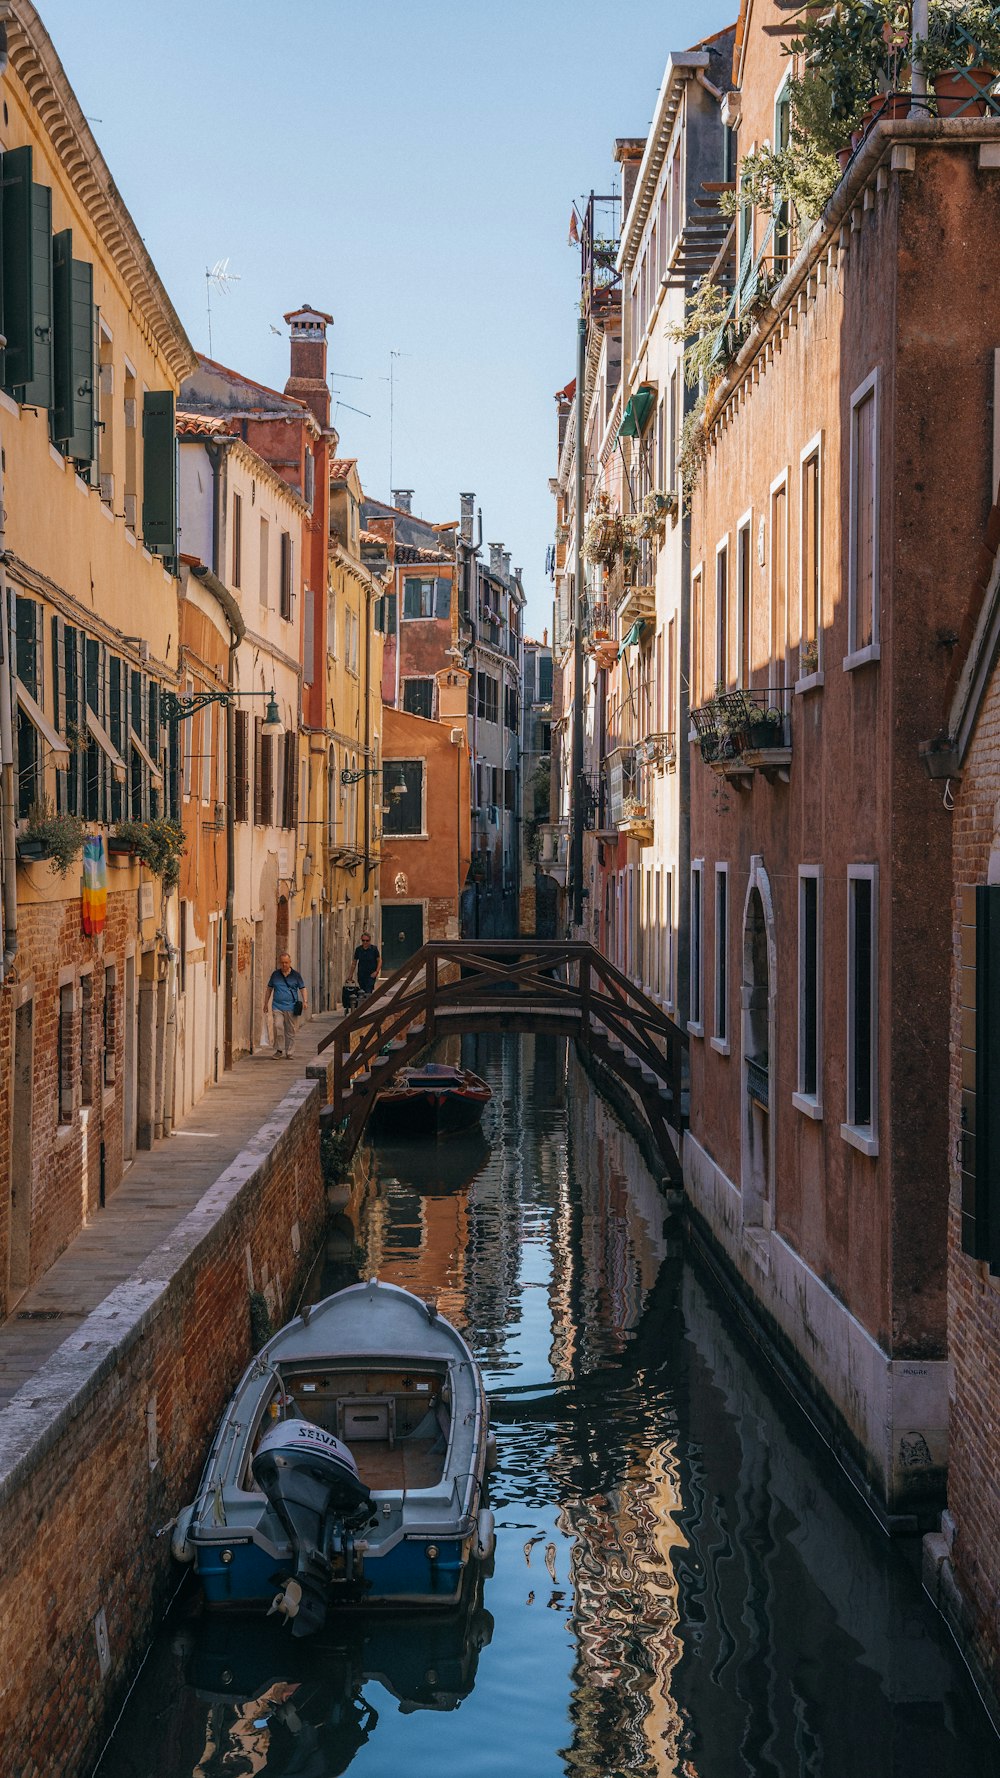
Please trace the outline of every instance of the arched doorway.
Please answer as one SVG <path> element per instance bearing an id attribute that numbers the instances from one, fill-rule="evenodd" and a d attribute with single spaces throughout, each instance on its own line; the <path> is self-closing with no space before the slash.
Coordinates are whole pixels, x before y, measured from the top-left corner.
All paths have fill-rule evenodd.
<path id="1" fill-rule="evenodd" d="M 744 913 L 742 979 L 742 1043 L 744 1088 L 742 1121 L 741 1180 L 744 1225 L 773 1226 L 774 1115 L 773 1095 L 775 945 L 773 914 L 769 882 L 760 860 L 755 858 L 752 865 Z"/>

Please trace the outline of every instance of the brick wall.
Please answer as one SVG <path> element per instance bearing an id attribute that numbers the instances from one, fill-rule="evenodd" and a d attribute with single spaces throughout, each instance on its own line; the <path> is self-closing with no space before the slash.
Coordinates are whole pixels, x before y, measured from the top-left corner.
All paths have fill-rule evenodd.
<path id="1" fill-rule="evenodd" d="M 73 1334 L 5 1413 L 0 1428 L 0 1534 L 5 1554 L 0 1589 L 0 1670 L 20 1681 L 0 1694 L 0 1740 L 4 1772 L 70 1778 L 92 1771 L 106 1725 L 122 1700 L 159 1614 L 179 1579 L 163 1528 L 193 1496 L 211 1433 L 250 1352 L 250 1288 L 266 1294 L 275 1326 L 287 1318 L 323 1225 L 324 1197 L 319 1165 L 317 1084 L 298 1082 L 254 1140 L 162 1247 Z M 102 1677 L 94 1623 L 102 1609 L 107 1623 L 111 1669 Z"/>
<path id="2" fill-rule="evenodd" d="M 136 898 L 134 888 L 117 890 L 109 886 L 105 932 L 96 939 L 82 934 L 80 899 L 24 902 L 19 909 L 18 950 L 13 978 L 3 989 L 0 1019 L 0 1059 L 3 1081 L 0 1114 L 12 1092 L 13 1034 L 17 1008 L 28 998 L 33 1002 L 30 1179 L 18 1178 L 14 1187 L 31 1192 L 29 1274 L 19 1282 L 30 1288 L 75 1236 L 100 1203 L 103 1147 L 104 1190 L 110 1196 L 122 1175 L 125 1036 L 124 995 L 126 946 L 136 938 Z M 10 1312 L 6 1298 L 12 1155 L 9 1141 L 0 1150 L 0 1316 Z M 68 1121 L 60 1118 L 60 985 L 73 986 L 72 1012 L 63 1021 L 62 1042 L 72 1083 L 73 1110 Z M 117 970 L 113 1024 L 114 1080 L 104 1085 L 104 1006 L 106 971 L 112 965 Z M 81 974 L 90 971 L 91 989 L 86 1056 L 81 1047 Z M 0 1128 L 10 1132 L 15 1108 L 12 1098 Z M 90 1085 L 90 1102 L 85 1104 L 85 1082 Z"/>
<path id="3" fill-rule="evenodd" d="M 953 1371 L 947 1529 L 952 1572 L 962 1599 L 949 1612 L 959 1636 L 983 1670 L 995 1697 L 1000 1697 L 1000 1625 L 996 1603 L 1000 1594 L 1000 1466 L 997 1459 L 996 1429 L 1000 1419 L 1000 1277 L 990 1277 L 987 1264 L 964 1253 L 961 1246 L 961 1185 L 959 1169 L 963 1066 L 962 971 L 963 900 L 968 913 L 968 896 L 962 890 L 986 882 L 990 851 L 1000 847 L 1000 674 L 995 674 L 954 799 L 954 882 L 950 1067 L 949 1222 L 949 1336 Z"/>

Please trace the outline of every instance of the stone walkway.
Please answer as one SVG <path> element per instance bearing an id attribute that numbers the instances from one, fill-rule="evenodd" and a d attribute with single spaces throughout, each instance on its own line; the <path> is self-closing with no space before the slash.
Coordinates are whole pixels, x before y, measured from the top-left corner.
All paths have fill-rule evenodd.
<path id="1" fill-rule="evenodd" d="M 332 1013 L 313 1018 L 301 1031 L 298 1052 L 293 1060 L 276 1059 L 268 1049 L 238 1061 L 193 1109 L 176 1131 L 149 1151 L 140 1151 L 109 1201 L 20 1302 L 13 1314 L 0 1328 L 0 1411 L 56 1350 L 64 1340 L 164 1240 L 241 1151 L 315 1057 L 317 1046 L 340 1019 Z"/>

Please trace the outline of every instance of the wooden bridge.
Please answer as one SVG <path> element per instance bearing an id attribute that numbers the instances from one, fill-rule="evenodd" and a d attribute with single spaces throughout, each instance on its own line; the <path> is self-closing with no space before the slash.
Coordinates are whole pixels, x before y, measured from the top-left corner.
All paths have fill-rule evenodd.
<path id="1" fill-rule="evenodd" d="M 590 943 L 524 939 L 427 943 L 328 1035 L 320 1049 L 332 1051 L 332 1097 L 325 1117 L 343 1129 L 351 1149 L 356 1144 L 377 1096 L 395 1072 L 440 1037 L 458 1033 L 510 1031 L 570 1036 L 609 1068 L 638 1098 L 671 1182 L 682 1183 L 679 1140 L 686 1123 L 683 1071 L 688 1035 Z"/>

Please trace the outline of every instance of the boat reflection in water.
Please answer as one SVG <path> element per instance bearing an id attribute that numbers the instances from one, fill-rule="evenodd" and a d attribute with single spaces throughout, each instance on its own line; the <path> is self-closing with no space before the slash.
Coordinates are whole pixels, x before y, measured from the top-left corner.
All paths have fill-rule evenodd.
<path id="1" fill-rule="evenodd" d="M 324 1778 L 345 1772 L 389 1715 L 454 1711 L 473 1689 L 481 1651 L 492 1639 L 493 1619 L 483 1604 L 483 1580 L 479 1573 L 460 1608 L 431 1618 L 397 1613 L 392 1616 L 333 1620 L 321 1635 L 306 1643 L 293 1641 L 280 1623 L 212 1617 L 174 1632 L 170 1645 L 153 1654 L 160 1670 L 144 1674 L 142 1688 L 155 1722 L 158 1697 L 168 1705 L 172 1719 L 173 1758 L 161 1765 L 155 1753 L 141 1770 L 150 1774 L 182 1772 L 201 1778 L 232 1778 L 235 1773 L 258 1773 L 270 1778 Z"/>

